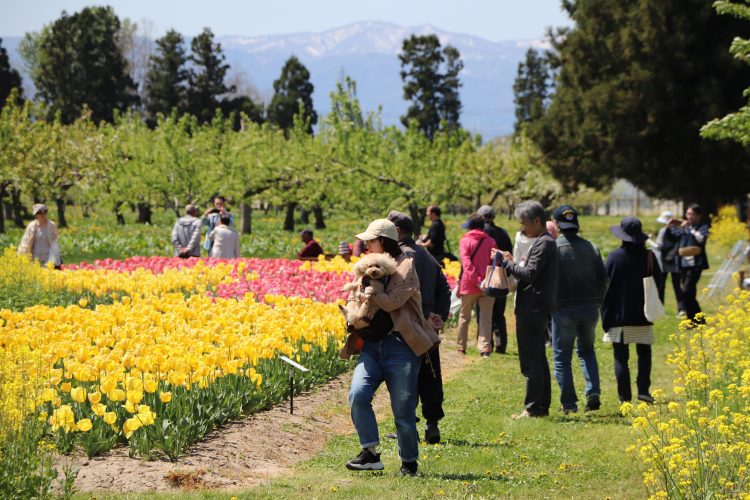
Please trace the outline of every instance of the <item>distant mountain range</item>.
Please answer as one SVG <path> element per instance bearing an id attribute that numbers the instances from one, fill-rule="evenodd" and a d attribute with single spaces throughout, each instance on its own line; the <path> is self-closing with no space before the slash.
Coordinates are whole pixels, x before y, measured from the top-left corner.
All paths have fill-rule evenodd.
<path id="1" fill-rule="evenodd" d="M 357 81 L 358 96 L 365 111 L 373 111 L 382 106 L 382 121 L 386 124 L 399 123 L 399 117 L 406 111 L 407 103 L 403 99 L 398 56 L 403 40 L 412 34 L 437 34 L 443 46 L 450 43 L 460 51 L 464 64 L 460 77 L 462 84 L 460 94 L 463 105 L 461 124 L 473 132 L 479 132 L 486 139 L 511 133 L 514 121 L 513 86 L 518 64 L 523 58 L 528 47 L 544 48 L 544 42 L 540 40 L 520 40 L 493 42 L 475 36 L 445 32 L 432 26 L 404 27 L 382 22 L 370 21 L 357 23 L 320 33 L 300 33 L 263 36 L 230 35 L 215 37 L 223 49 L 234 73 L 239 73 L 254 86 L 266 101 L 273 93 L 273 81 L 277 78 L 286 59 L 294 53 L 310 71 L 315 90 L 313 104 L 321 117 L 330 109 L 330 93 L 345 74 Z M 25 85 L 30 88 L 30 82 L 17 50 L 20 37 L 3 38 L 3 44 L 8 50 L 12 65 L 22 72 Z"/>

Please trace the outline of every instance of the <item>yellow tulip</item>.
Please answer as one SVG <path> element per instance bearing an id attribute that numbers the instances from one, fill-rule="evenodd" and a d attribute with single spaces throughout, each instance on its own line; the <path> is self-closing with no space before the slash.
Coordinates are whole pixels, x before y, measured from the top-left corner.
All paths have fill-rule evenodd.
<path id="1" fill-rule="evenodd" d="M 78 387 L 71 389 L 70 393 L 72 401 L 79 403 L 83 403 L 86 399 L 87 394 L 85 388 L 81 387 Z"/>
<path id="2" fill-rule="evenodd" d="M 87 432 L 91 430 L 92 428 L 92 423 L 90 419 L 86 418 L 78 421 L 76 425 L 79 431 L 83 432 Z"/>
<path id="3" fill-rule="evenodd" d="M 106 406 L 100 403 L 96 403 L 91 406 L 91 407 L 94 414 L 101 417 L 104 414 L 106 410 Z"/>
<path id="4" fill-rule="evenodd" d="M 170 392 L 160 392 L 159 397 L 161 402 L 164 403 L 168 403 L 171 401 L 172 397 L 172 393 Z"/>
<path id="5" fill-rule="evenodd" d="M 63 392 L 67 393 L 71 391 L 71 383 L 69 382 L 62 382 L 64 383 L 60 384 L 60 390 Z"/>
<path id="6" fill-rule="evenodd" d="M 107 412 L 103 415 L 103 419 L 105 423 L 111 425 L 115 423 L 116 421 L 116 413 L 114 412 Z"/>
<path id="7" fill-rule="evenodd" d="M 133 404 L 138 404 L 143 398 L 143 392 L 142 392 L 138 390 L 128 390 L 126 395 L 128 402 L 130 402 Z"/>
<path id="8" fill-rule="evenodd" d="M 152 380 L 148 380 L 143 384 L 145 392 L 149 393 L 153 393 L 157 391 L 158 389 L 158 384 L 157 382 Z"/>
<path id="9" fill-rule="evenodd" d="M 98 392 L 93 392 L 88 394 L 88 398 L 89 402 L 93 405 L 99 403 L 101 400 L 101 393 L 97 391 Z"/>

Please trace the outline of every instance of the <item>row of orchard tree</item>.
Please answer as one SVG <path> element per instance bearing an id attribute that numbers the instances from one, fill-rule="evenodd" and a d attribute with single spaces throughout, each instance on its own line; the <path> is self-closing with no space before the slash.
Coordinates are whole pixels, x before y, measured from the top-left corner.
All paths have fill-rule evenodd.
<path id="1" fill-rule="evenodd" d="M 89 210 L 110 209 L 121 224 L 128 206 L 136 208 L 141 222 L 148 222 L 153 209 L 179 210 L 187 203 L 206 205 L 214 194 L 222 193 L 241 209 L 243 233 L 252 231 L 252 208 L 263 205 L 284 206 L 287 211 L 285 229 L 294 229 L 294 212 L 301 209 L 314 213 L 318 228 L 324 225 L 324 214 L 337 210 L 364 214 L 401 206 L 417 220 L 424 220 L 424 207 L 433 202 L 469 207 L 500 202 L 510 206 L 527 197 L 551 200 L 561 189 L 544 168 L 535 147 L 524 138 L 481 144 L 479 139 L 461 130 L 437 130 L 429 138 L 414 119 L 409 127 L 383 126 L 375 113 L 364 116 L 357 100 L 355 83 L 347 78 L 332 95 L 332 112 L 321 120 L 316 134 L 309 134 L 309 120 L 300 112 L 289 130 L 254 122 L 242 113 L 235 131 L 236 120 L 219 112 L 205 124 L 190 114 L 160 116 L 152 128 L 135 112 L 115 116 L 113 122 L 96 123 L 88 112 L 67 125 L 58 116 L 50 120 L 35 119 L 35 106 L 10 99 L 0 114 L 0 201 L 6 210 L 0 210 L 0 231 L 5 227 L 3 212 L 18 226 L 22 223 L 21 195 L 57 206 L 57 222 L 65 227 L 65 208 L 73 201 Z"/>

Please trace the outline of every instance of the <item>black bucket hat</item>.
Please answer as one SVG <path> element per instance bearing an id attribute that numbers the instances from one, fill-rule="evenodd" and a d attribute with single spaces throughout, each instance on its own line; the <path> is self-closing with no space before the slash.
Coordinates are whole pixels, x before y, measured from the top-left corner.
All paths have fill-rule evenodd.
<path id="1" fill-rule="evenodd" d="M 620 225 L 614 225 L 610 227 L 610 231 L 619 239 L 626 242 L 639 243 L 643 243 L 649 238 L 643 233 L 641 221 L 637 218 L 633 217 L 626 217 L 621 220 Z"/>

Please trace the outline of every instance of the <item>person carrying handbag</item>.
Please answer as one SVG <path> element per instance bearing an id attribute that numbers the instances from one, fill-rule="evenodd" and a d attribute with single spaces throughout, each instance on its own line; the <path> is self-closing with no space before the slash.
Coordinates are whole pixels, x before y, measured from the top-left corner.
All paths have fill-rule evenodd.
<path id="1" fill-rule="evenodd" d="M 679 256 L 680 284 L 682 299 L 687 319 L 700 323 L 704 320 L 696 320 L 696 315 L 702 311 L 697 299 L 697 285 L 703 271 L 709 268 L 708 258 L 706 254 L 706 246 L 709 230 L 708 224 L 703 222 L 703 208 L 697 204 L 690 204 L 685 213 L 686 220 L 683 221 L 679 230 L 680 240 L 678 252 Z"/>

